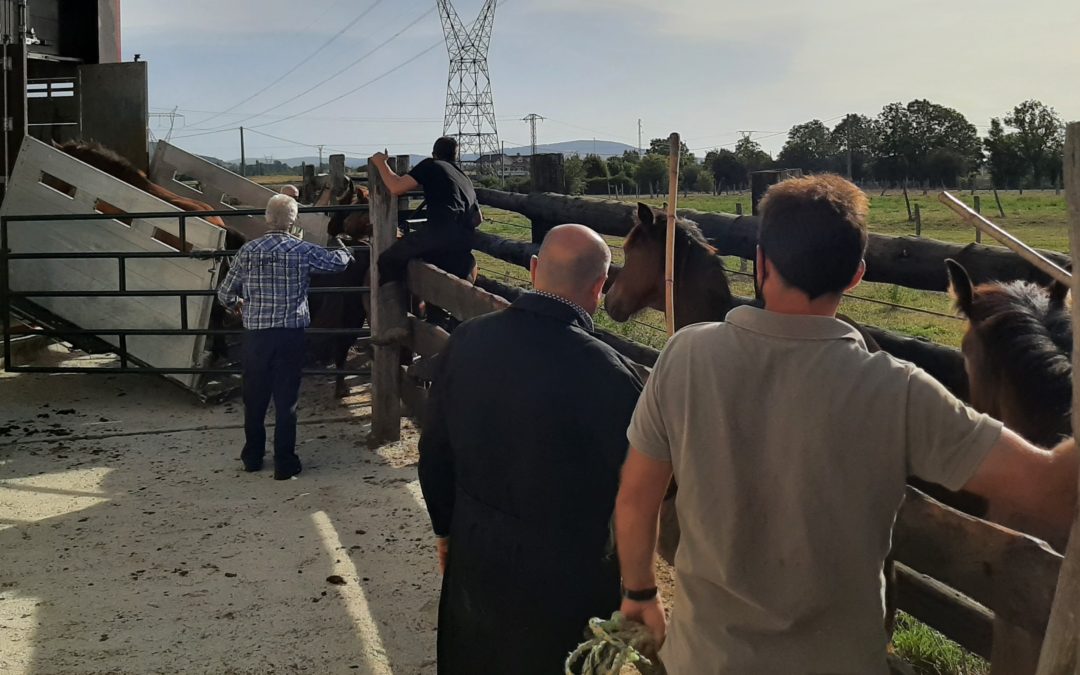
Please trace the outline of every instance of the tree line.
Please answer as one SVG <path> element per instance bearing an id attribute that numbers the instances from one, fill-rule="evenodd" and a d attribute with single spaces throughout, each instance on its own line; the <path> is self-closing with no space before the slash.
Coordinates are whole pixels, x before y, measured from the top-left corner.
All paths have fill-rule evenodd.
<path id="1" fill-rule="evenodd" d="M 1002 117 L 991 118 L 988 134 L 980 139 L 976 127 L 959 111 L 922 98 L 905 103 L 888 103 L 876 117 L 848 113 L 831 128 L 817 119 L 793 126 L 775 159 L 750 137 L 745 135 L 732 149 L 720 148 L 708 151 L 700 161 L 683 143 L 680 162 L 680 189 L 684 191 L 712 191 L 747 189 L 751 172 L 772 168 L 801 169 L 806 173 L 834 172 L 858 181 L 897 186 L 903 183 L 955 187 L 982 174 L 988 176 L 994 187 L 1009 189 L 1057 187 L 1061 180 L 1065 124 L 1054 109 L 1036 100 L 1023 101 Z M 564 163 L 567 194 L 594 194 L 666 192 L 668 183 L 668 139 L 653 139 L 643 154 L 633 151 L 605 159 L 595 155 L 569 157 Z M 527 190 L 527 178 L 507 187 Z"/>

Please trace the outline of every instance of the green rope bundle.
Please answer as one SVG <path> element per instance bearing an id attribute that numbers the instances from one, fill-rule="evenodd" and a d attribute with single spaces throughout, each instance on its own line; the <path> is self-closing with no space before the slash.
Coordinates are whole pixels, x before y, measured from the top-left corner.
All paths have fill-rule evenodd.
<path id="1" fill-rule="evenodd" d="M 655 641 L 645 626 L 639 623 L 625 619 L 621 613 L 616 610 L 608 621 L 596 617 L 589 620 L 588 629 L 592 637 L 570 654 L 565 663 L 565 675 L 619 675 L 624 665 L 633 665 L 643 675 L 664 675 L 663 666 L 645 657 L 643 652 L 653 654 L 657 652 Z M 580 660 L 579 671 L 573 669 Z"/>

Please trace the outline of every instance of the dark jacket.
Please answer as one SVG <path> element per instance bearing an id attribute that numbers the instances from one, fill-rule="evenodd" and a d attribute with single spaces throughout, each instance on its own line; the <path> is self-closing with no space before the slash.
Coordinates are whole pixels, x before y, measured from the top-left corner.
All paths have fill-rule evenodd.
<path id="1" fill-rule="evenodd" d="M 420 480 L 436 534 L 450 536 L 450 558 L 439 607 L 439 673 L 545 674 L 561 672 L 564 658 L 583 638 L 588 617 L 610 615 L 620 603 L 618 566 L 611 543 L 610 522 L 627 443 L 625 433 L 642 385 L 623 357 L 590 334 L 572 306 L 535 294 L 526 294 L 505 311 L 468 321 L 453 332 L 432 387 L 420 444 Z"/>

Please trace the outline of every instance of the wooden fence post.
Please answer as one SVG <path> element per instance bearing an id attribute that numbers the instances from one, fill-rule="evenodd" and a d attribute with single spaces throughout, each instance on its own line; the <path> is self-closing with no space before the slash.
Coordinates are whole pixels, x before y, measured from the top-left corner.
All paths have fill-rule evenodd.
<path id="1" fill-rule="evenodd" d="M 998 210 L 1001 218 L 1005 218 L 1006 216 L 1004 211 L 1002 205 L 998 191 L 995 185 L 993 192 Z"/>
<path id="2" fill-rule="evenodd" d="M 919 203 L 915 203 L 914 208 L 915 234 L 917 236 L 921 236 L 922 225 L 921 218 L 921 208 Z"/>
<path id="3" fill-rule="evenodd" d="M 315 165 L 304 164 L 302 167 L 303 172 L 302 183 L 300 190 L 300 201 L 305 204 L 311 204 L 315 201 L 317 191 Z"/>
<path id="4" fill-rule="evenodd" d="M 1043 645 L 1037 675 L 1072 675 L 1076 672 L 1080 639 L 1080 531 L 1080 519 L 1076 519 L 1073 524 L 1063 564 L 1060 572 L 1052 610 Z M 1064 154 L 1064 180 L 1069 214 L 1070 240 L 1074 270 L 1080 270 L 1080 121 L 1068 124 Z M 1080 367 L 1080 330 L 1075 329 L 1080 318 L 1080 305 L 1073 303 L 1073 369 Z M 1080 378 L 1073 377 L 1073 409 L 1072 416 L 1074 427 L 1080 423 Z M 1080 274 L 1074 274 L 1072 291 L 1075 298 L 1080 291 Z"/>
<path id="5" fill-rule="evenodd" d="M 909 222 L 913 221 L 913 215 L 907 187 L 907 178 L 905 177 L 903 184 L 903 195 L 904 197 L 908 215 L 908 220 Z"/>
<path id="6" fill-rule="evenodd" d="M 974 208 L 975 212 L 981 214 L 981 200 L 980 196 L 976 195 L 974 197 Z M 982 233 L 980 229 L 976 228 L 975 231 L 975 239 L 976 243 L 981 243 L 982 239 Z"/>
<path id="7" fill-rule="evenodd" d="M 368 174 L 370 197 L 370 215 L 373 231 L 371 249 L 370 285 L 371 289 L 370 321 L 375 353 L 372 374 L 372 421 L 369 446 L 400 440 L 401 394 L 400 348 L 397 344 L 381 344 L 391 329 L 407 325 L 403 284 L 398 282 L 380 285 L 377 262 L 378 256 L 396 241 L 398 222 L 398 201 L 391 194 L 373 162 L 369 161 Z"/>
<path id="8" fill-rule="evenodd" d="M 329 156 L 329 176 L 331 192 L 332 197 L 336 197 L 344 192 L 346 183 L 345 154 L 333 154 Z"/>
<path id="9" fill-rule="evenodd" d="M 530 162 L 530 192 L 545 192 L 562 193 L 567 191 L 565 180 L 564 158 L 561 153 L 546 153 L 532 156 Z M 535 219 L 531 219 L 531 237 L 532 243 L 541 243 L 549 230 L 559 224 Z"/>

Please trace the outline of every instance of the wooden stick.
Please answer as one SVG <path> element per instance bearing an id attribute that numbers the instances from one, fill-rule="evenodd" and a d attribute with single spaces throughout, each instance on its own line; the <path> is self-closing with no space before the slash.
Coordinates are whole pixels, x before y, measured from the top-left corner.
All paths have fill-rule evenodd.
<path id="1" fill-rule="evenodd" d="M 1068 286 L 1072 286 L 1072 275 L 1068 272 L 994 223 L 972 209 L 947 191 L 939 193 L 939 200 L 967 222 L 981 231 L 986 233 L 1039 269 L 1054 279 Z"/>
<path id="2" fill-rule="evenodd" d="M 667 332 L 670 337 L 675 331 L 674 280 L 674 258 L 679 171 L 681 144 L 680 135 L 674 131 L 669 138 L 669 197 L 667 211 L 666 254 L 665 277 L 665 315 Z"/>
<path id="3" fill-rule="evenodd" d="M 1059 575 L 1057 588 L 1038 667 L 1037 675 L 1072 675 L 1077 672 L 1078 648 L 1080 641 L 1080 545 L 1080 518 L 1073 522 L 1064 562 Z M 1068 125 L 1064 156 L 1064 178 L 1069 214 L 1070 240 L 1074 269 L 1080 269 L 1080 175 L 1080 123 L 1072 123 Z M 1080 304 L 1074 302 L 1072 307 L 1073 317 L 1073 369 L 1080 367 Z M 1080 429 L 1080 377 L 1073 377 L 1073 429 Z M 1080 290 L 1080 281 L 1071 286 L 1075 298 Z"/>

